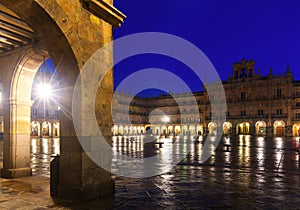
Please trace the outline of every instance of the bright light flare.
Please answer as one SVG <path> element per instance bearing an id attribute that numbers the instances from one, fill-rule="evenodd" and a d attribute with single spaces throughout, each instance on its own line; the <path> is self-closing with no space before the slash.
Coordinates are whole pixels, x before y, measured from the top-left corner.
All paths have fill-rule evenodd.
<path id="1" fill-rule="evenodd" d="M 40 98 L 45 98 L 43 99 L 49 98 L 51 97 L 52 91 L 50 84 L 46 83 L 43 83 L 38 85 L 37 93 Z"/>
<path id="2" fill-rule="evenodd" d="M 164 116 L 162 119 L 163 123 L 164 121 L 165 123 L 170 121 L 170 118 L 168 116 Z"/>

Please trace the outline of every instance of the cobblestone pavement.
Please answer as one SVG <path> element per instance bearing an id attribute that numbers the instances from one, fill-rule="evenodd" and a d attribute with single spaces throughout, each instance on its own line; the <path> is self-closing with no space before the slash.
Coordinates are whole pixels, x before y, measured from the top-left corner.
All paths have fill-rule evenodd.
<path id="1" fill-rule="evenodd" d="M 211 158 L 204 163 L 199 163 L 199 154 L 196 148 L 179 164 L 169 172 L 154 177 L 141 179 L 133 179 L 115 176 L 116 186 L 116 192 L 114 196 L 101 199 L 97 199 L 83 203 L 60 200 L 53 200 L 49 195 L 49 177 L 38 174 L 32 177 L 28 177 L 12 180 L 0 179 L 0 209 L 272 209 L 300 209 L 300 183 L 299 154 L 295 150 L 299 145 L 299 140 L 294 138 L 243 138 L 235 139 L 223 139 Z M 158 153 L 164 149 L 156 147 L 154 151 Z M 201 144 L 195 144 L 194 148 L 201 147 Z M 130 151 L 130 145 L 126 144 L 128 148 Z"/>

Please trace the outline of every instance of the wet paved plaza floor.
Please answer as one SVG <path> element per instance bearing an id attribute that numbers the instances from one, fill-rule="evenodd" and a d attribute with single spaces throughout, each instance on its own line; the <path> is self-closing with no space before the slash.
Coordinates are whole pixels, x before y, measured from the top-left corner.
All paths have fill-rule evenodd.
<path id="1" fill-rule="evenodd" d="M 101 199 L 97 199 L 83 203 L 59 200 L 53 200 L 49 194 L 49 163 L 51 156 L 59 153 L 59 140 L 51 139 L 37 139 L 32 141 L 32 164 L 34 176 L 14 180 L 0 179 L 0 209 L 300 209 L 300 174 L 299 155 L 297 151 L 299 144 L 299 138 L 256 138 L 248 136 L 241 136 L 234 139 L 224 138 L 206 162 L 202 163 L 200 153 L 203 143 L 190 143 L 190 149 L 186 158 L 168 172 L 152 177 L 136 179 L 114 176 L 116 183 L 116 192 L 114 196 Z M 114 156 L 119 152 L 136 157 L 143 157 L 151 155 L 163 155 L 165 149 L 169 146 L 176 147 L 176 143 L 179 139 L 173 141 L 165 139 L 162 148 L 157 145 L 147 149 L 143 147 L 142 141 L 138 138 L 133 141 L 129 139 L 114 139 Z"/>

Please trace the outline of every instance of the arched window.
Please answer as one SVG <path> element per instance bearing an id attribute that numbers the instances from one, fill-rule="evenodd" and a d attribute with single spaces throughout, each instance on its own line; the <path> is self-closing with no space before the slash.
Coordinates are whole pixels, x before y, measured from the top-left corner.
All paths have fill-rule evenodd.
<path id="1" fill-rule="evenodd" d="M 246 69 L 245 68 L 243 69 L 242 70 L 240 77 L 242 78 L 246 78 L 247 74 L 246 76 Z"/>
<path id="2" fill-rule="evenodd" d="M 250 69 L 249 72 L 249 77 L 252 78 L 253 76 L 253 69 Z"/>
<path id="3" fill-rule="evenodd" d="M 239 72 L 235 71 L 235 75 L 234 78 L 237 79 L 238 79 L 238 73 Z"/>

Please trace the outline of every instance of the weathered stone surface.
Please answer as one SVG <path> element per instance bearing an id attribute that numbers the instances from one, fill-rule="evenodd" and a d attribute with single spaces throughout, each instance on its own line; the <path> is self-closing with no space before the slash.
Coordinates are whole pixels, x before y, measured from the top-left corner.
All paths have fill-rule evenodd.
<path id="1" fill-rule="evenodd" d="M 0 56 L 0 73 L 3 84 L 3 103 L 6 104 L 4 111 L 5 126 L 4 131 L 4 163 L 2 176 L 12 178 L 31 174 L 27 169 L 30 162 L 29 142 L 30 126 L 31 90 L 33 79 L 38 68 L 46 57 L 51 57 L 56 66 L 61 89 L 59 102 L 62 106 L 62 112 L 60 121 L 61 127 L 61 139 L 60 174 L 58 192 L 60 197 L 88 199 L 111 192 L 114 187 L 110 174 L 97 166 L 86 156 L 77 139 L 72 119 L 72 103 L 73 91 L 76 80 L 83 66 L 87 61 L 99 48 L 112 41 L 112 27 L 109 16 L 105 18 L 105 21 L 83 8 L 83 1 L 77 0 L 72 1 L 62 0 L 0 0 L 2 5 L 15 13 L 30 26 L 38 39 L 32 46 L 27 46 Z M 112 121 L 111 114 L 111 100 L 113 92 L 113 85 L 112 68 L 103 78 L 97 96 L 100 100 L 95 104 L 96 114 L 99 126 L 110 142 Z M 112 0 L 98 1 L 99 4 L 106 4 L 105 9 L 116 12 L 109 15 L 121 14 L 111 6 Z M 112 64 L 113 55 L 111 50 L 101 62 L 108 66 Z M 82 110 L 86 109 L 83 95 Z M 109 160 L 110 156 L 107 152 L 108 157 L 105 161 Z M 99 15 L 94 7 L 95 14 Z"/>

